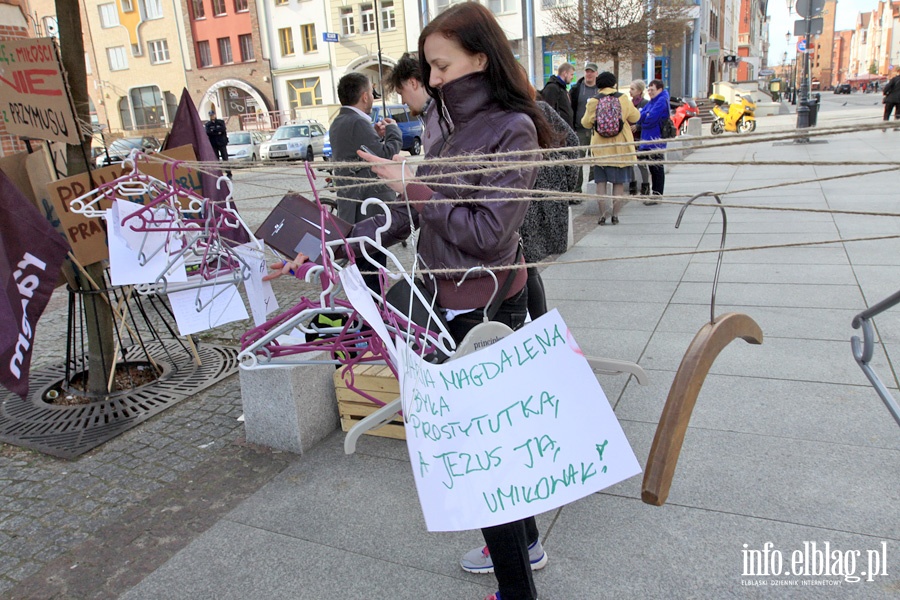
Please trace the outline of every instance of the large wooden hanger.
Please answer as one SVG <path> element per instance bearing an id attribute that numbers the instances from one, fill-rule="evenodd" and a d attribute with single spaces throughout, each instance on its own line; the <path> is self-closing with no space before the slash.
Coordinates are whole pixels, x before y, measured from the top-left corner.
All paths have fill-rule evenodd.
<path id="1" fill-rule="evenodd" d="M 717 319 L 715 315 L 715 295 L 722 261 L 727 229 L 727 218 L 719 196 L 710 191 L 693 197 L 684 204 L 674 227 L 679 227 L 684 212 L 695 199 L 705 196 L 714 196 L 723 219 L 721 242 L 712 289 L 710 321 L 701 328 L 692 341 L 682 360 L 672 384 L 656 431 L 649 455 L 643 480 L 641 497 L 644 503 L 660 506 L 664 504 L 668 496 L 689 421 L 700 390 L 713 363 L 721 351 L 735 339 L 740 338 L 752 344 L 762 344 L 763 334 L 757 323 L 750 317 L 741 313 L 726 313 Z"/>

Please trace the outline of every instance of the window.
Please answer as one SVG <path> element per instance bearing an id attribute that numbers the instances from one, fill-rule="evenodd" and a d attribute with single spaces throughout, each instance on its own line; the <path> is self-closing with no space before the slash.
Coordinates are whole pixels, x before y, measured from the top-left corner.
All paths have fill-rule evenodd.
<path id="1" fill-rule="evenodd" d="M 141 45 L 142 44 L 136 43 L 135 44 L 131 44 L 131 51 L 133 56 L 143 56 L 143 49 Z"/>
<path id="2" fill-rule="evenodd" d="M 192 0 L 193 15 L 195 20 L 205 18 L 205 11 L 204 7 L 203 0 Z"/>
<path id="3" fill-rule="evenodd" d="M 320 78 L 316 77 L 288 81 L 288 87 L 289 101 L 291 109 L 302 107 L 319 105 L 323 104 L 321 92 Z"/>
<path id="4" fill-rule="evenodd" d="M 134 11 L 134 8 L 132 0 L 121 0 L 122 12 L 129 13 Z"/>
<path id="5" fill-rule="evenodd" d="M 226 37 L 224 38 L 218 38 L 217 43 L 219 52 L 220 64 L 229 64 L 233 63 L 233 58 L 230 37 Z"/>
<path id="6" fill-rule="evenodd" d="M 129 95 L 133 109 L 134 115 L 134 123 L 135 127 L 153 127 L 165 122 L 162 98 L 158 86 L 147 86 L 130 90 Z"/>
<path id="7" fill-rule="evenodd" d="M 235 0 L 234 3 L 235 12 L 248 12 L 249 8 L 248 0 Z"/>
<path id="8" fill-rule="evenodd" d="M 361 18 L 361 33 L 371 33 L 375 31 L 375 14 L 372 4 L 363 4 L 360 6 Z"/>
<path id="9" fill-rule="evenodd" d="M 382 29 L 387 30 L 396 29 L 396 20 L 393 0 L 388 0 L 381 3 L 381 16 L 382 24 L 381 22 Z"/>
<path id="10" fill-rule="evenodd" d="M 119 25 L 118 11 L 115 4 L 116 3 L 100 4 L 99 9 L 101 28 L 111 28 Z"/>
<path id="11" fill-rule="evenodd" d="M 128 68 L 127 54 L 124 46 L 117 46 L 119 47 L 108 48 L 107 52 L 109 63 L 109 67 L 111 71 L 115 71 L 124 70 Z"/>
<path id="12" fill-rule="evenodd" d="M 141 0 L 141 9 L 143 20 L 151 20 L 164 18 L 163 17 L 162 5 L 161 0 Z"/>
<path id="13" fill-rule="evenodd" d="M 288 0 L 275 0 L 275 5 L 286 5 L 288 4 Z"/>
<path id="14" fill-rule="evenodd" d="M 148 51 L 151 64 L 157 64 L 170 62 L 169 48 L 168 47 L 167 40 L 162 40 L 148 41 Z"/>
<path id="15" fill-rule="evenodd" d="M 213 14 L 216 16 L 221 16 L 226 14 L 225 0 L 212 0 Z"/>
<path id="16" fill-rule="evenodd" d="M 287 56 L 294 55 L 294 47 L 292 33 L 292 28 L 284 28 L 278 30 L 279 35 L 280 47 L 282 56 Z"/>
<path id="17" fill-rule="evenodd" d="M 341 8 L 340 11 L 342 30 L 342 35 L 352 35 L 356 33 L 353 12 L 353 8 Z"/>
<path id="18" fill-rule="evenodd" d="M 133 127 L 131 115 L 129 108 L 128 99 L 124 97 L 121 97 L 118 102 L 118 108 L 123 129 L 132 129 Z"/>
<path id="19" fill-rule="evenodd" d="M 498 14 L 513 12 L 515 11 L 515 4 L 513 0 L 489 0 L 489 8 L 493 13 Z"/>
<path id="20" fill-rule="evenodd" d="M 173 93 L 166 91 L 164 94 L 166 102 L 166 106 L 168 115 L 168 122 L 171 123 L 177 111 L 178 104 L 179 104 L 178 100 Z"/>
<path id="21" fill-rule="evenodd" d="M 437 0 L 437 12 L 439 13 L 451 5 L 460 2 L 464 0 Z"/>
<path id="22" fill-rule="evenodd" d="M 84 54 L 85 58 L 85 62 L 86 72 L 87 75 L 92 75 L 92 68 L 89 54 L 90 53 L 86 52 Z"/>
<path id="23" fill-rule="evenodd" d="M 198 44 L 198 63 L 200 68 L 212 66 L 211 52 L 210 47 L 208 41 L 199 41 Z"/>
<path id="24" fill-rule="evenodd" d="M 307 25 L 301 25 L 301 31 L 303 42 L 303 49 L 304 53 L 309 53 L 317 51 L 317 44 L 316 33 L 314 24 L 309 24 Z"/>
<path id="25" fill-rule="evenodd" d="M 239 41 L 241 60 L 242 62 L 246 62 L 255 60 L 255 56 L 253 46 L 252 34 L 244 34 L 239 36 Z"/>

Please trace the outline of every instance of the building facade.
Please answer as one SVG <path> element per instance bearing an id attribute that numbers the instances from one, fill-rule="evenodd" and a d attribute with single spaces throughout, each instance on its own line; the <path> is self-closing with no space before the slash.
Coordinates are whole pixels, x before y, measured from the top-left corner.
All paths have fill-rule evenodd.
<path id="1" fill-rule="evenodd" d="M 230 129 L 262 126 L 269 129 L 267 115 L 275 107 L 268 54 L 261 43 L 259 11 L 265 9 L 254 0 L 181 0 L 180 5 L 184 19 L 179 23 L 184 35 L 184 45 L 187 50 L 185 71 L 188 90 L 202 117 L 205 118 L 210 109 L 215 109 L 218 116 L 226 120 Z"/>

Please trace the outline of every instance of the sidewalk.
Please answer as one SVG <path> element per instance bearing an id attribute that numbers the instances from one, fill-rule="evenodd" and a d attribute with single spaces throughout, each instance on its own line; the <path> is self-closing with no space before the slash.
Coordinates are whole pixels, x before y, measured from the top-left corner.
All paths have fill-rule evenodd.
<path id="1" fill-rule="evenodd" d="M 850 355 L 851 317 L 900 288 L 900 239 L 726 253 L 718 286 L 716 313 L 745 312 L 758 322 L 766 337 L 761 347 L 733 341 L 713 364 L 694 411 L 666 506 L 642 504 L 639 476 L 538 518 L 550 563 L 534 577 L 541 599 L 785 597 L 823 598 L 897 598 L 900 584 L 900 430 Z M 479 532 L 432 534 L 425 530 L 404 443 L 365 436 L 354 456 L 344 456 L 338 432 L 303 457 L 274 455 L 230 443 L 214 452 L 203 469 L 212 486 L 186 472 L 113 526 L 102 529 L 6 593 L 11 598 L 123 597 L 127 599 L 252 598 L 478 599 L 496 589 L 493 576 L 464 574 L 456 564 L 461 553 L 481 543 Z M 697 330 L 707 321 L 716 254 L 550 266 L 543 274 L 550 305 L 558 307 L 586 354 L 635 361 L 647 371 L 652 383 L 644 388 L 626 377 L 600 376 L 600 381 L 641 463 L 645 462 L 665 398 L 683 354 Z M 722 216 L 713 208 L 689 207 L 679 229 L 674 228 L 679 206 L 630 204 L 621 212 L 621 225 L 594 228 L 561 261 L 719 248 Z M 728 209 L 728 246 L 777 244 L 900 233 L 900 222 L 895 218 Z M 723 203 L 899 212 L 895 172 L 723 196 Z M 767 143 L 695 151 L 688 160 L 894 160 L 900 149 L 900 131 L 856 133 L 821 144 L 778 146 Z M 674 165 L 667 177 L 667 194 L 722 192 L 868 169 L 856 167 L 754 166 L 704 166 Z M 746 550 L 766 549 L 789 569 L 794 551 L 839 550 L 844 576 L 755 574 L 744 576 Z M 900 372 L 900 310 L 898 306 L 876 321 L 880 340 L 872 365 L 898 398 L 896 373 Z M 862 110 L 820 114 L 820 126 L 831 117 L 873 122 Z M 886 575 L 869 576 L 869 556 L 882 558 Z M 794 116 L 768 117 L 763 131 L 790 121 Z"/>

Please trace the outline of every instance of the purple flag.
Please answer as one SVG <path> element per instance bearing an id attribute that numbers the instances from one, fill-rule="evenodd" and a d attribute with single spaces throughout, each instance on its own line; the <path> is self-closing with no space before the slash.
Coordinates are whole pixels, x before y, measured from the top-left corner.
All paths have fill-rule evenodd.
<path id="1" fill-rule="evenodd" d="M 28 395 L 30 366 L 35 329 L 58 280 L 62 263 L 70 249 L 66 241 L 58 234 L 47 220 L 0 170 L 0 274 L 4 292 L 0 297 L 0 383 L 23 398 Z"/>
<path id="2" fill-rule="evenodd" d="M 166 139 L 162 149 L 165 150 L 186 145 L 191 145 L 198 160 L 204 162 L 216 162 L 218 158 L 214 151 L 206 133 L 204 125 L 187 89 L 183 89 L 182 95 L 172 125 L 171 131 Z M 204 196 L 214 201 L 224 203 L 227 197 L 228 189 L 223 185 L 221 189 L 217 189 L 216 184 L 217 180 L 223 173 L 217 169 L 212 171 L 214 175 L 203 172 L 199 173 Z M 222 235 L 238 243 L 242 244 L 250 241 L 249 236 L 244 229 L 225 229 Z M 231 203 L 230 207 L 236 211 L 236 207 Z"/>

